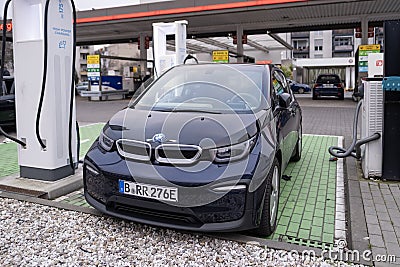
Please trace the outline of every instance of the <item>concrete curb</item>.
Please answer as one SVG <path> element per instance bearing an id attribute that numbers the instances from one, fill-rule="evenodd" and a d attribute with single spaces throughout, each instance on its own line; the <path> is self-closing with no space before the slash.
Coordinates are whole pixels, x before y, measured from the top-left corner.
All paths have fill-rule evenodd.
<path id="1" fill-rule="evenodd" d="M 53 182 L 38 180 L 23 178 L 18 175 L 14 175 L 3 178 L 0 181 L 0 190 L 13 192 L 15 193 L 19 193 L 30 196 L 34 196 L 43 198 L 48 199 L 54 199 L 58 197 L 62 196 L 79 189 L 83 187 L 83 169 L 79 168 L 74 175 Z"/>

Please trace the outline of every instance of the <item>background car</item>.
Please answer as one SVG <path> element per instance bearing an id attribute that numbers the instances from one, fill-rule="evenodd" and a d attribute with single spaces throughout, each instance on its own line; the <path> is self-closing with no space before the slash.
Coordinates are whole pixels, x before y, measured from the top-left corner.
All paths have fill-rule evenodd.
<path id="1" fill-rule="evenodd" d="M 290 85 L 291 89 L 293 92 L 294 93 L 298 93 L 300 94 L 307 93 L 311 92 L 311 87 L 309 85 L 305 84 L 299 83 L 295 81 L 288 79 L 288 81 Z"/>
<path id="2" fill-rule="evenodd" d="M 79 93 L 82 91 L 86 91 L 89 90 L 89 82 L 87 81 L 83 81 L 85 82 L 81 82 L 76 85 L 76 92 Z"/>
<path id="3" fill-rule="evenodd" d="M 0 92 L 0 126 L 14 126 L 16 125 L 15 102 L 15 97 L 14 93 L 15 88 L 14 83 L 14 77 L 8 76 L 4 76 L 3 79 L 4 79 L 2 89 Z"/>
<path id="4" fill-rule="evenodd" d="M 245 64 L 193 64 L 174 67 L 155 80 L 129 107 L 115 114 L 105 126 L 99 137 L 89 150 L 84 160 L 84 189 L 87 202 L 103 213 L 135 221 L 164 227 L 207 232 L 250 230 L 259 235 L 268 236 L 275 230 L 278 213 L 281 175 L 290 161 L 300 161 L 302 146 L 302 116 L 300 106 L 291 93 L 283 72 L 274 66 Z"/>
<path id="5" fill-rule="evenodd" d="M 336 74 L 320 74 L 317 78 L 313 88 L 312 99 L 315 100 L 319 97 L 324 96 L 333 96 L 337 97 L 341 100 L 344 100 L 344 87 L 339 76 Z"/>

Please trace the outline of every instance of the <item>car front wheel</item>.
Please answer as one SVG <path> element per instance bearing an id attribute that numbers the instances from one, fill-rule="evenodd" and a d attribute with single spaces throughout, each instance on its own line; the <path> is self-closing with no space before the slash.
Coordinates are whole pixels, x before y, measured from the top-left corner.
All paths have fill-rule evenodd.
<path id="1" fill-rule="evenodd" d="M 280 185 L 281 171 L 279 161 L 275 158 L 272 166 L 268 174 L 266 183 L 266 187 L 263 206 L 260 224 L 258 228 L 254 230 L 254 233 L 259 236 L 269 236 L 275 231 L 277 222 L 278 209 L 280 192 Z"/>

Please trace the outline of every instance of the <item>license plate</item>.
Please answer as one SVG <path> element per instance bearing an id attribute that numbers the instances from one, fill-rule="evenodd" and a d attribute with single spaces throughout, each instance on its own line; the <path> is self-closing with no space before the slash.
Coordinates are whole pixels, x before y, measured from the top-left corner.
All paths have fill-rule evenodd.
<path id="1" fill-rule="evenodd" d="M 136 196 L 146 198 L 167 201 L 174 202 L 178 202 L 178 188 L 153 185 L 138 183 L 125 181 L 123 180 L 119 180 L 119 192 L 123 194 Z"/>
<path id="2" fill-rule="evenodd" d="M 333 88 L 334 86 L 334 84 L 323 84 L 323 87 L 326 88 Z"/>

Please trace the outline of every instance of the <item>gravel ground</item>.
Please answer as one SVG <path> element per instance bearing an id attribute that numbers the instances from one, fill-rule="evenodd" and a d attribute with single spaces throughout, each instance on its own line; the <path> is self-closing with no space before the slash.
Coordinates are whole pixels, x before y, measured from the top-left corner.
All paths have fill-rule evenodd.
<path id="1" fill-rule="evenodd" d="M 196 234 L 186 234 L 171 230 L 151 227 L 108 217 L 99 217 L 78 212 L 61 210 L 56 208 L 13 200 L 0 198 L 0 266 L 53 266 L 57 265 L 74 266 L 332 266 L 321 259 L 309 260 L 302 260 L 298 257 L 293 257 L 284 251 L 278 251 L 249 244 L 243 244 L 211 238 Z"/>

